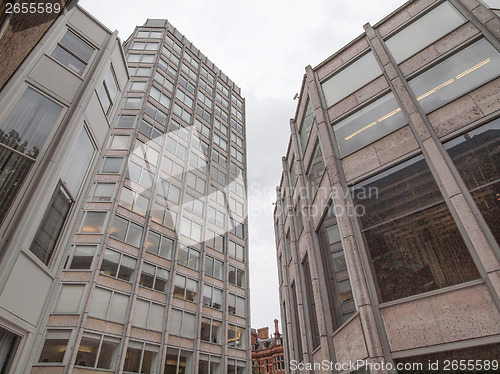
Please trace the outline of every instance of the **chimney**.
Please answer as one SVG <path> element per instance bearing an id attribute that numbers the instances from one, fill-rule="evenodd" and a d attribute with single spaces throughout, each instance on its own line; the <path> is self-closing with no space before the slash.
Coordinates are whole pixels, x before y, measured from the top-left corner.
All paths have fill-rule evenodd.
<path id="1" fill-rule="evenodd" d="M 275 330 L 275 335 L 279 335 L 280 334 L 279 330 L 278 321 L 277 319 L 274 320 Z"/>
<path id="2" fill-rule="evenodd" d="M 258 332 L 258 338 L 261 339 L 268 339 L 269 337 L 269 329 L 268 327 L 264 327 L 257 330 Z"/>

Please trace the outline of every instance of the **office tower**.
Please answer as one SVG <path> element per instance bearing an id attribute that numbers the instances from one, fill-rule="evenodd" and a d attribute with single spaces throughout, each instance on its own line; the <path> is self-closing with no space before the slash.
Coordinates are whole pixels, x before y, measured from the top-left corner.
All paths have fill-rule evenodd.
<path id="1" fill-rule="evenodd" d="M 494 2 L 473 0 L 427 1 L 418 0 L 408 2 L 374 26 L 366 24 L 364 33 L 317 66 L 306 68 L 295 118 L 290 121 L 291 136 L 277 193 L 277 205 L 274 213 L 286 361 L 294 360 L 292 370 L 301 362 L 305 364 L 331 362 L 337 371 L 383 373 L 412 362 L 423 364 L 412 370 L 427 370 L 429 361 L 439 360 L 443 371 L 446 360 L 475 360 L 467 370 L 481 369 L 477 360 L 489 361 L 489 369 L 495 369 L 500 349 L 500 316 L 499 187 L 500 81 L 500 21 Z M 358 360 L 367 360 L 357 368 L 347 365 Z"/>
<path id="2" fill-rule="evenodd" d="M 28 245 L 16 250 L 40 258 L 38 273 L 52 272 L 53 278 L 40 283 L 49 289 L 42 296 L 36 288 L 27 294 L 44 306 L 33 320 L 33 335 L 23 335 L 22 329 L 4 328 L 8 333 L 2 340 L 13 339 L 19 345 L 12 355 L 12 367 L 15 373 L 92 373 L 96 371 L 134 373 L 248 373 L 250 365 L 246 200 L 245 107 L 239 88 L 165 20 L 148 20 L 144 26 L 138 27 L 124 45 L 124 50 L 109 57 L 114 70 L 107 70 L 93 90 L 91 102 L 98 105 L 80 116 L 81 122 L 94 121 L 103 145 L 94 153 L 92 166 L 73 205 L 64 204 L 69 183 L 53 181 L 58 189 L 46 197 L 54 211 L 47 213 L 51 223 L 60 222 L 56 235 L 39 210 L 36 214 L 42 225 L 31 224 L 32 235 L 24 238 Z M 87 29 L 89 46 L 105 31 L 105 27 L 91 28 L 80 19 L 73 24 L 68 22 L 68 33 Z M 26 310 L 30 299 L 23 298 L 24 291 L 6 287 L 10 293 L 0 296 L 12 302 L 22 298 Z M 38 283 L 38 274 L 19 274 L 15 268 L 5 282 L 21 282 L 23 277 Z M 75 160 L 67 175 L 72 175 L 84 165 L 84 156 Z M 107 49 L 97 51 L 96 60 L 111 54 Z M 122 65 L 119 80 L 116 66 L 127 62 L 128 76 Z M 12 310 L 12 326 L 21 310 Z M 93 68 L 82 66 L 83 76 Z M 69 160 L 68 150 L 61 158 Z"/>

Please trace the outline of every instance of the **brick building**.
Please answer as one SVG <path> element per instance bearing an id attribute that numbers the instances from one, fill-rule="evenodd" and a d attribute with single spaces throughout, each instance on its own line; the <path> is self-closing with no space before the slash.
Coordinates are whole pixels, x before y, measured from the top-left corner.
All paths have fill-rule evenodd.
<path id="1" fill-rule="evenodd" d="M 278 320 L 274 319 L 275 331 L 272 337 L 269 336 L 269 329 L 268 327 L 257 329 L 259 330 L 252 329 L 251 333 L 252 355 L 252 366 L 253 374 L 266 373 L 282 374 L 285 373 L 285 364 L 284 360 L 282 335 L 279 331 Z"/>

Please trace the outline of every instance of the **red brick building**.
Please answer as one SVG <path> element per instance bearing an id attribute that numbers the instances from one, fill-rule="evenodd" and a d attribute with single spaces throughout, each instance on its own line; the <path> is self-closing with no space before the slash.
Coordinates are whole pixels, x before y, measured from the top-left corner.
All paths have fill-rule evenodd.
<path id="1" fill-rule="evenodd" d="M 252 374 L 264 373 L 285 374 L 285 364 L 284 360 L 282 336 L 279 331 L 278 320 L 274 319 L 275 329 L 274 336 L 269 337 L 269 329 L 268 327 L 257 329 L 259 330 L 252 329 L 251 333 L 252 353 Z"/>

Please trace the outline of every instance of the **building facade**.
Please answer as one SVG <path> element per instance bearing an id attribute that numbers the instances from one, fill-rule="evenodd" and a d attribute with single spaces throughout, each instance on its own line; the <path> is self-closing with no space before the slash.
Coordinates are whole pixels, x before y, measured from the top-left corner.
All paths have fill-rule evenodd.
<path id="1" fill-rule="evenodd" d="M 60 17 L 44 37 L 48 41 L 24 62 L 34 64 L 47 58 L 57 66 L 59 74 L 81 75 L 87 79 L 88 105 L 77 101 L 74 111 L 92 137 L 93 153 L 76 128 L 72 145 L 65 135 L 49 134 L 50 143 L 63 149 L 46 159 L 57 166 L 57 175 L 35 164 L 17 185 L 21 186 L 13 202 L 1 203 L 5 210 L 2 268 L 1 316 L 1 350 L 7 352 L 10 360 L 3 365 L 14 373 L 90 373 L 99 372 L 132 373 L 249 373 L 250 353 L 246 197 L 245 104 L 238 87 L 165 20 L 148 20 L 145 25 L 137 28 L 121 49 L 115 34 L 109 33 L 107 46 L 101 39 L 107 30 L 77 6 L 66 18 Z M 16 128 L 17 107 L 35 100 L 29 96 L 24 102 L 20 83 L 1 97 L 12 102 L 0 124 L 3 135 Z M 52 95 L 63 83 L 43 69 L 39 76 Z M 36 161 L 45 154 L 41 146 L 28 154 Z M 51 106 L 47 121 L 63 116 Z M 92 61 L 102 65 L 99 75 L 93 75 Z M 34 169 L 43 176 L 30 178 Z M 22 134 L 16 144 L 24 145 L 24 139 Z M 45 214 L 42 204 L 50 207 Z M 49 106 L 44 102 L 35 108 Z"/>
<path id="2" fill-rule="evenodd" d="M 281 374 L 285 374 L 285 360 L 283 350 L 283 344 L 282 335 L 279 331 L 278 320 L 274 319 L 275 329 L 273 336 L 269 337 L 269 328 L 267 327 L 256 330 L 254 329 L 251 330 L 252 355 L 252 374 L 268 373 Z"/>
<path id="3" fill-rule="evenodd" d="M 295 116 L 290 122 L 291 133 L 274 214 L 287 370 L 313 369 L 309 364 L 329 362 L 332 372 L 402 372 L 406 369 L 427 370 L 429 361 L 439 360 L 443 371 L 444 360 L 490 360 L 488 365 L 496 365 L 500 350 L 500 221 L 499 185 L 500 109 L 500 20 L 495 2 L 472 0 L 415 0 L 406 3 L 374 26 L 366 24 L 364 33 L 316 67 L 307 67 Z M 363 364 L 353 368 L 348 363 L 363 359 Z"/>

